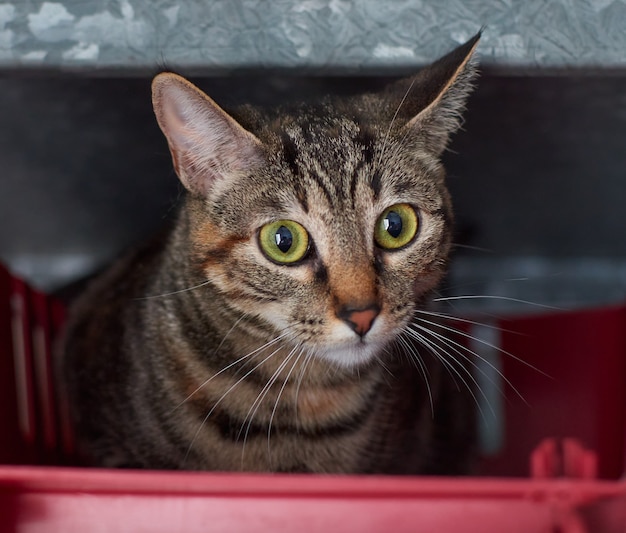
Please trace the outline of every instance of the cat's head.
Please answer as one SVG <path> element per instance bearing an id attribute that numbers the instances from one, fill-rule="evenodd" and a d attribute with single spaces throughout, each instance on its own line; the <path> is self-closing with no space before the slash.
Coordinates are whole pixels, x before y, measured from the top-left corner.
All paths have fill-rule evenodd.
<path id="1" fill-rule="evenodd" d="M 458 128 L 462 110 L 475 72 L 471 60 L 479 35 L 416 75 L 393 85 L 382 93 L 300 107 L 270 116 L 252 112 L 237 122 L 191 83 L 172 73 L 159 74 L 153 82 L 153 101 L 157 120 L 168 141 L 176 172 L 191 196 L 187 205 L 192 221 L 192 258 L 202 268 L 202 274 L 241 312 L 255 317 L 276 336 L 284 335 L 285 341 L 346 367 L 368 362 L 408 326 L 415 311 L 442 278 L 449 250 L 452 213 L 439 158 L 451 133 Z"/>

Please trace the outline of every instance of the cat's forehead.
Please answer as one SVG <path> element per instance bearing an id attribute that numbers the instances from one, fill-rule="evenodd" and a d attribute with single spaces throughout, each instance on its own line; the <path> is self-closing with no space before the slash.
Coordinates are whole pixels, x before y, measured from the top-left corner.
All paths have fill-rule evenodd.
<path id="1" fill-rule="evenodd" d="M 374 134 L 364 127 L 356 118 L 335 113 L 329 113 L 328 109 L 321 110 L 308 110 L 290 117 L 290 120 L 285 121 L 280 129 L 279 135 L 283 145 L 293 143 L 301 154 L 317 155 L 324 152 L 330 157 L 340 157 L 347 154 L 351 149 L 357 148 L 362 149 L 374 142 Z"/>
<path id="2" fill-rule="evenodd" d="M 391 132 L 387 121 L 381 124 L 373 113 L 367 117 L 332 106 L 301 108 L 272 117 L 267 117 L 252 130 L 267 147 L 266 165 L 252 172 L 244 180 L 247 185 L 228 189 L 228 195 L 219 198 L 220 212 L 231 211 L 234 218 L 245 211 L 248 222 L 254 224 L 278 217 L 292 218 L 298 213 L 317 217 L 329 224 L 338 217 L 356 221 L 376 215 L 391 204 L 406 202 L 418 205 L 432 205 L 435 210 L 441 206 L 441 183 L 438 164 L 432 157 L 422 153 L 408 142 L 405 135 L 398 136 Z"/>
<path id="3" fill-rule="evenodd" d="M 313 194 L 316 198 L 315 202 L 337 206 L 341 205 L 346 208 L 353 203 L 356 185 L 371 166 L 374 156 L 375 135 L 352 118 L 328 113 L 324 116 L 303 113 L 284 123 L 278 134 L 279 139 L 276 156 L 278 163 L 287 170 L 290 177 L 288 183 L 294 186 L 300 199 L 305 202 L 304 198 Z"/>
<path id="4" fill-rule="evenodd" d="M 368 180 L 376 197 L 387 186 L 408 190 L 415 187 L 422 189 L 432 180 L 437 181 L 441 176 L 441 166 L 439 160 L 426 151 L 405 132 L 396 130 L 386 123 L 381 124 L 380 119 L 373 115 L 367 119 L 357 114 L 343 114 L 333 108 L 325 108 L 321 112 L 303 113 L 284 122 L 279 134 L 278 159 L 286 162 L 295 176 L 307 178 L 318 178 L 323 174 L 338 187 L 337 193 L 348 192 L 346 188 L 354 189 L 358 181 Z"/>

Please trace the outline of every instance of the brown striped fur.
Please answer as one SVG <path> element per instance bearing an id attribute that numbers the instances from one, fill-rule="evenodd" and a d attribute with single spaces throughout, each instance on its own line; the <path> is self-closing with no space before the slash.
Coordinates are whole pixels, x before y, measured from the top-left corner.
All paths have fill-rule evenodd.
<path id="1" fill-rule="evenodd" d="M 469 391 L 456 387 L 452 374 L 404 333 L 416 310 L 425 303 L 444 273 L 450 245 L 452 212 L 439 157 L 456 128 L 475 70 L 470 61 L 478 36 L 414 77 L 391 86 L 384 93 L 266 112 L 246 108 L 236 112 L 237 121 L 183 78 L 167 73 L 154 78 L 153 97 L 156 117 L 168 141 L 176 172 L 189 192 L 175 224 L 166 235 L 115 264 L 76 304 L 65 338 L 63 371 L 83 455 L 92 463 L 105 466 L 293 472 L 462 473 L 468 469 L 473 450 L 474 416 Z M 293 266 L 278 265 L 265 257 L 259 247 L 258 232 L 263 225 L 278 219 L 294 220 L 307 229 L 312 243 L 307 257 Z M 400 203 L 417 206 L 420 229 L 415 240 L 398 251 L 384 251 L 373 242 L 374 222 L 386 207 Z M 342 316 L 354 309 L 376 309 L 372 327 L 361 337 Z"/>

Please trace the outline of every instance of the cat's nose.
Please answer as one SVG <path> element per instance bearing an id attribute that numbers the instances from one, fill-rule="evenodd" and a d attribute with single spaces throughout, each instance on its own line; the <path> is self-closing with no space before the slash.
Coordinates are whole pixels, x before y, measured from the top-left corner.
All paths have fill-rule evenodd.
<path id="1" fill-rule="evenodd" d="M 352 328 L 359 336 L 363 337 L 371 328 L 374 321 L 380 312 L 380 308 L 376 303 L 363 308 L 356 308 L 349 306 L 344 306 L 337 312 L 337 316 Z"/>

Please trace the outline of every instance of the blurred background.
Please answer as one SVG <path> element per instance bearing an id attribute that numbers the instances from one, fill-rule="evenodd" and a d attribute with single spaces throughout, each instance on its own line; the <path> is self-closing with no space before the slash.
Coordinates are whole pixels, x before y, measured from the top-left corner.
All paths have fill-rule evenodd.
<path id="1" fill-rule="evenodd" d="M 478 51 L 482 74 L 468 104 L 464 128 L 456 135 L 444 157 L 457 218 L 454 252 L 442 296 L 453 298 L 440 308 L 452 314 L 474 313 L 461 340 L 468 348 L 442 341 L 439 347 L 453 356 L 476 355 L 471 379 L 479 393 L 481 449 L 489 461 L 483 472 L 525 476 L 530 452 L 544 436 L 576 437 L 599 453 L 601 476 L 616 478 L 624 471 L 625 365 L 624 307 L 610 307 L 626 299 L 626 4 L 624 0 L 223 0 L 0 0 L 0 261 L 41 290 L 66 294 L 128 247 L 158 230 L 175 213 L 182 191 L 151 109 L 150 82 L 154 74 L 168 67 L 190 78 L 225 108 L 244 103 L 271 105 L 291 100 L 316 99 L 327 93 L 351 94 L 379 89 L 392 79 L 411 74 L 484 29 Z M 4 385 L 5 405 L 13 401 L 13 393 Z M 10 383 L 12 371 L 0 373 Z M 554 314 L 555 309 L 580 311 Z"/>

